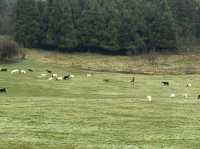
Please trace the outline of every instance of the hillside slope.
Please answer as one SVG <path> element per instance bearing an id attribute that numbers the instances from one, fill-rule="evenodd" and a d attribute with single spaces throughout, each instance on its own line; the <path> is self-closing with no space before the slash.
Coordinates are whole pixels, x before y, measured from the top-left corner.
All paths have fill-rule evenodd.
<path id="1" fill-rule="evenodd" d="M 7 93 L 0 92 L 0 148 L 5 149 L 88 149 L 139 149 L 149 149 L 153 148 L 158 149 L 198 149 L 200 145 L 200 118 L 199 101 L 196 99 L 199 94 L 199 87 L 200 75 L 156 75 L 152 76 L 148 75 L 135 75 L 136 79 L 136 83 L 134 89 L 130 81 L 133 75 L 116 73 L 101 72 L 86 72 L 82 70 L 89 65 L 90 69 L 104 69 L 110 71 L 109 67 L 113 66 L 110 70 L 122 70 L 123 66 L 134 64 L 133 67 L 139 69 L 143 61 L 136 57 L 107 57 L 100 55 L 96 55 L 86 54 L 82 55 L 78 54 L 68 55 L 56 54 L 57 59 L 53 53 L 47 52 L 40 52 L 32 50 L 28 52 L 26 60 L 17 63 L 1 65 L 0 68 L 7 68 L 9 72 L 0 72 L 0 87 L 7 87 Z M 48 80 L 50 73 L 47 77 L 39 78 L 40 74 L 47 73 L 45 69 L 49 69 L 61 76 L 70 73 L 76 76 L 72 79 L 59 81 L 53 80 Z M 10 71 L 17 68 L 27 70 L 29 67 L 35 71 L 24 74 L 11 74 Z M 171 84 L 167 87 L 161 86 L 161 81 L 169 81 Z M 179 56 L 170 56 L 168 61 L 177 60 Z M 153 97 L 150 103 L 145 97 L 149 95 Z M 149 64 L 145 63 L 142 69 L 150 68 Z M 170 98 L 171 93 L 177 94 L 174 98 Z M 186 83 L 191 83 L 192 87 L 186 87 Z M 184 98 L 184 93 L 188 93 L 188 98 Z M 87 73 L 91 73 L 91 77 L 87 77 Z"/>
<path id="2" fill-rule="evenodd" d="M 109 56 L 94 54 L 65 54 L 54 52 L 48 52 L 33 50 L 27 50 L 27 58 L 30 59 L 37 60 L 41 62 L 52 64 L 53 63 L 59 64 L 69 68 L 77 68 L 83 70 L 94 71 L 117 72 L 135 74 L 200 74 L 200 60 L 199 62 L 200 53 L 190 53 L 168 54 L 163 55 L 159 54 L 151 55 L 129 56 Z"/>

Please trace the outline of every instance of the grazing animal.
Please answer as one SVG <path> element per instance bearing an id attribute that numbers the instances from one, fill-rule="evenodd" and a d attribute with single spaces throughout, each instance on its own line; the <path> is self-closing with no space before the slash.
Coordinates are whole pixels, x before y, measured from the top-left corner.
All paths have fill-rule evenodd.
<path id="1" fill-rule="evenodd" d="M 70 79 L 70 75 L 67 75 L 62 78 L 65 80 L 69 80 Z"/>
<path id="2" fill-rule="evenodd" d="M 11 74 L 19 73 L 21 71 L 18 69 L 14 69 L 16 70 L 13 70 L 12 69 Z"/>
<path id="3" fill-rule="evenodd" d="M 26 71 L 25 70 L 21 70 L 20 73 L 25 74 L 26 74 Z"/>
<path id="4" fill-rule="evenodd" d="M 70 74 L 63 77 L 64 80 L 68 80 L 75 77 L 76 76 Z"/>
<path id="5" fill-rule="evenodd" d="M 46 71 L 50 74 L 52 73 L 52 71 L 47 69 Z"/>
<path id="6" fill-rule="evenodd" d="M 187 87 L 191 87 L 192 85 L 193 84 L 189 83 L 185 86 Z"/>
<path id="7" fill-rule="evenodd" d="M 175 98 L 176 96 L 176 94 L 172 93 L 171 95 L 170 93 L 170 98 Z"/>
<path id="8" fill-rule="evenodd" d="M 46 74 L 41 74 L 41 76 L 45 77 L 46 76 L 48 75 Z"/>
<path id="9" fill-rule="evenodd" d="M 147 99 L 150 103 L 152 101 L 152 97 L 151 96 L 147 96 Z"/>
<path id="10" fill-rule="evenodd" d="M 56 80 L 63 80 L 63 77 L 57 77 Z"/>
<path id="11" fill-rule="evenodd" d="M 56 77 L 54 78 L 58 77 L 58 74 L 52 74 L 52 77 Z"/>
<path id="12" fill-rule="evenodd" d="M 160 83 L 164 86 L 169 86 L 169 82 L 163 81 Z"/>
<path id="13" fill-rule="evenodd" d="M 197 99 L 200 100 L 200 95 L 198 95 Z"/>
<path id="14" fill-rule="evenodd" d="M 184 94 L 183 95 L 184 98 L 188 98 L 188 94 L 186 93 Z"/>
<path id="15" fill-rule="evenodd" d="M 70 75 L 70 78 L 74 78 L 75 76 L 74 75 Z"/>
<path id="16" fill-rule="evenodd" d="M 0 68 L 0 71 L 5 72 L 7 71 L 7 68 Z"/>
<path id="17" fill-rule="evenodd" d="M 87 74 L 87 77 L 91 77 L 92 75 L 91 74 Z"/>
<path id="18" fill-rule="evenodd" d="M 134 88 L 135 85 L 135 78 L 134 76 L 130 82 L 131 82 Z"/>
<path id="19" fill-rule="evenodd" d="M 53 77 L 51 77 L 48 79 L 49 81 L 53 80 Z"/>
<path id="20" fill-rule="evenodd" d="M 7 92 L 6 88 L 0 88 L 0 93 L 7 93 Z"/>
<path id="21" fill-rule="evenodd" d="M 33 72 L 33 69 L 26 69 L 30 72 Z"/>

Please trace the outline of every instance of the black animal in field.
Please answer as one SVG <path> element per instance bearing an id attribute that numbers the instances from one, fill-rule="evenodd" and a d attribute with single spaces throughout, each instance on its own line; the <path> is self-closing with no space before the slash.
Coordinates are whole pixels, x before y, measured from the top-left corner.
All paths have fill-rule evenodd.
<path id="1" fill-rule="evenodd" d="M 47 69 L 46 71 L 50 74 L 52 74 L 53 71 Z"/>
<path id="2" fill-rule="evenodd" d="M 169 86 L 169 82 L 165 81 L 163 81 L 160 83 L 164 86 Z"/>
<path id="3" fill-rule="evenodd" d="M 31 68 L 27 69 L 29 72 L 33 72 L 33 69 L 29 69 Z"/>
<path id="4" fill-rule="evenodd" d="M 200 100 L 200 95 L 198 95 L 197 99 Z"/>
<path id="5" fill-rule="evenodd" d="M 5 88 L 0 88 L 0 93 L 7 93 L 7 89 Z"/>
<path id="6" fill-rule="evenodd" d="M 62 78 L 65 80 L 69 80 L 70 79 L 70 75 L 67 75 Z"/>
<path id="7" fill-rule="evenodd" d="M 7 68 L 1 68 L 0 71 L 3 72 L 7 72 Z"/>
<path id="8" fill-rule="evenodd" d="M 131 82 L 134 88 L 135 85 L 135 78 L 134 76 L 130 82 Z"/>

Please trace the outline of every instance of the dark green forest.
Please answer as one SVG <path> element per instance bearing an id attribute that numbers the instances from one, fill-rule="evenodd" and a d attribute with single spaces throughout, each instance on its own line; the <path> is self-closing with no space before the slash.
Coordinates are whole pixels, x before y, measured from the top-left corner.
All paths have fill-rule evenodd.
<path id="1" fill-rule="evenodd" d="M 198 40 L 200 37 L 200 6 L 198 1 L 194 0 L 0 0 L 0 34 L 13 37 L 17 42 L 26 47 L 30 47 L 46 49 L 54 49 L 66 52 L 80 51 L 103 52 L 117 52 L 125 54 L 137 54 L 155 51 L 169 51 L 173 52 L 177 50 L 179 41 L 190 40 Z"/>

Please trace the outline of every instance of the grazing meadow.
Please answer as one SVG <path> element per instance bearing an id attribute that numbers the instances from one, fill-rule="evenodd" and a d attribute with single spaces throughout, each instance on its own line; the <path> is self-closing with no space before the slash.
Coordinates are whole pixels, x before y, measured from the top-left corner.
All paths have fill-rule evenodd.
<path id="1" fill-rule="evenodd" d="M 200 147 L 200 101 L 196 98 L 200 93 L 200 75 L 163 75 L 159 74 L 153 75 L 136 74 L 128 73 L 118 73 L 102 71 L 92 71 L 81 68 L 85 61 L 77 60 L 80 55 L 67 56 L 63 58 L 58 55 L 58 59 L 51 59 L 48 53 L 38 53 L 33 51 L 25 60 L 16 63 L 8 64 L 2 64 L 0 68 L 7 68 L 9 72 L 0 72 L 0 87 L 5 87 L 8 93 L 0 93 L 0 149 L 42 149 L 46 148 L 51 149 L 93 149 L 97 148 L 110 149 L 197 149 Z M 68 73 L 73 74 L 75 77 L 68 80 L 48 80 L 50 74 L 46 77 L 39 78 L 40 74 L 47 73 L 45 69 L 49 69 L 60 76 L 64 76 Z M 27 71 L 27 74 L 11 74 L 10 71 L 15 69 L 22 69 Z M 95 64 L 100 63 L 100 56 L 90 58 L 92 67 L 95 67 L 92 60 L 97 59 Z M 130 81 L 134 75 L 136 79 L 134 89 Z M 171 84 L 168 86 L 162 86 L 161 81 L 167 81 Z M 147 99 L 147 96 L 151 96 L 153 101 L 149 102 Z M 185 86 L 189 83 L 193 84 L 190 88 Z M 176 95 L 174 98 L 169 98 L 172 93 Z M 76 64 L 69 64 L 69 56 L 71 61 Z M 29 68 L 33 69 L 33 72 L 28 72 Z M 183 94 L 189 94 L 186 99 Z M 91 74 L 90 78 L 86 74 Z M 106 63 L 105 59 L 101 60 Z M 107 63 L 111 64 L 108 60 Z"/>

